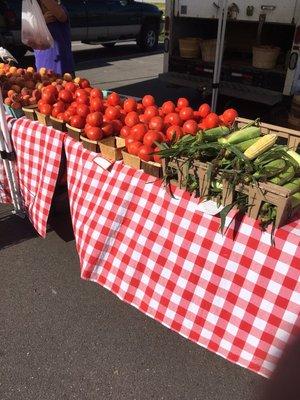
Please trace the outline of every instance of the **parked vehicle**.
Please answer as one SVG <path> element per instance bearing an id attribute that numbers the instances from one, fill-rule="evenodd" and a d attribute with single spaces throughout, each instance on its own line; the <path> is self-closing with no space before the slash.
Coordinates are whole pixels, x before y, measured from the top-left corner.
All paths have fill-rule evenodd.
<path id="1" fill-rule="evenodd" d="M 248 3 L 241 0 L 235 0 L 234 4 L 228 1 L 228 10 L 225 40 L 225 48 L 221 71 L 220 94 L 271 105 L 278 103 L 286 96 L 293 94 L 299 74 L 296 73 L 300 52 L 300 0 L 283 0 L 262 1 L 258 0 Z M 165 37 L 164 72 L 159 77 L 164 81 L 175 85 L 192 87 L 201 90 L 204 95 L 210 95 L 212 91 L 212 81 L 214 70 L 214 60 L 206 61 L 203 54 L 189 58 L 183 57 L 179 47 L 180 39 L 185 38 L 212 39 L 217 38 L 218 20 L 224 1 L 196 0 L 166 0 Z M 280 47 L 280 53 L 275 67 L 266 69 L 252 66 L 252 47 L 258 44 Z"/>
<path id="2" fill-rule="evenodd" d="M 67 9 L 70 17 L 72 40 L 81 41 L 85 43 L 100 43 L 107 47 L 113 47 L 116 42 L 132 40 L 136 40 L 141 49 L 145 51 L 151 51 L 156 49 L 158 44 L 158 39 L 161 27 L 162 13 L 157 6 L 151 4 L 130 0 L 63 0 L 62 3 Z M 21 42 L 21 14 L 22 0 L 0 0 L 0 44 L 12 52 L 16 57 L 20 57 L 26 53 L 27 49 Z"/>

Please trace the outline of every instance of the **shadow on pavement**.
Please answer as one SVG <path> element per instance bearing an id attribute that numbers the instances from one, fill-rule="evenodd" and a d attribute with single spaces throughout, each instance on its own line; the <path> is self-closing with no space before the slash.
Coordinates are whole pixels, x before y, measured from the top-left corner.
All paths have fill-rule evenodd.
<path id="1" fill-rule="evenodd" d="M 22 219 L 21 217 L 11 214 L 0 217 L 0 250 L 4 249 L 6 248 L 31 239 L 37 237 L 38 235 L 28 218 Z"/>
<path id="2" fill-rule="evenodd" d="M 262 400 L 300 400 L 300 336 L 298 336 L 293 343 L 287 346 L 271 378 L 266 384 L 265 392 L 261 399 Z"/>

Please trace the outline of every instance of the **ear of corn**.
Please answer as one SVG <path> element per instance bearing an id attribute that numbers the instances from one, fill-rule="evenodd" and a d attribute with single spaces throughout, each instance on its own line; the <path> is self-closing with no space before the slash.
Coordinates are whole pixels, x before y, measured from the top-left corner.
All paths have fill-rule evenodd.
<path id="1" fill-rule="evenodd" d="M 228 134 L 230 130 L 228 129 L 230 128 L 223 126 L 219 126 L 221 127 L 218 127 L 207 130 L 204 131 L 204 140 L 208 142 L 212 142 L 216 141 L 220 138 Z"/>
<path id="2" fill-rule="evenodd" d="M 293 150 L 288 150 L 287 152 L 298 164 L 300 168 L 300 154 L 299 154 Z"/>
<path id="3" fill-rule="evenodd" d="M 264 136 L 263 136 L 254 144 L 247 149 L 244 153 L 244 154 L 248 159 L 252 160 L 266 151 L 272 147 L 275 143 L 277 139 L 277 135 L 275 134 L 268 134 Z"/>
<path id="4" fill-rule="evenodd" d="M 256 171 L 253 175 L 254 178 L 258 179 L 263 177 L 266 178 L 270 178 L 275 176 L 282 172 L 285 169 L 286 165 L 286 161 L 282 159 L 278 159 L 276 160 L 270 161 L 270 162 L 264 165 L 263 166 L 259 171 Z"/>
<path id="5" fill-rule="evenodd" d="M 274 177 L 269 181 L 272 183 L 281 186 L 293 179 L 295 174 L 295 170 L 294 170 L 293 166 L 289 166 L 287 169 L 278 175 Z"/>
<path id="6" fill-rule="evenodd" d="M 294 178 L 294 179 L 287 183 L 283 185 L 283 187 L 290 190 L 291 192 L 291 194 L 293 194 L 297 192 L 300 192 L 300 178 Z"/>
<path id="7" fill-rule="evenodd" d="M 235 144 L 250 140 L 259 137 L 261 134 L 260 127 L 251 126 L 250 127 L 238 130 L 238 131 L 233 132 L 227 136 L 219 139 L 219 143 L 224 144 Z"/>
<path id="8" fill-rule="evenodd" d="M 296 192 L 298 193 L 293 194 L 291 198 L 292 209 L 293 208 L 298 207 L 300 204 L 300 192 Z"/>

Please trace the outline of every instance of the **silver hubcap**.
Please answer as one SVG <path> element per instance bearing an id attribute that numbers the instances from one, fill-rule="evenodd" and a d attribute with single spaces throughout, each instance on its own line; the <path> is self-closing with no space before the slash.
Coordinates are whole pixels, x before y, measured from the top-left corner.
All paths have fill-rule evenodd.
<path id="1" fill-rule="evenodd" d="M 156 35 L 154 31 L 152 30 L 150 31 L 148 31 L 147 34 L 146 39 L 146 43 L 148 47 L 153 47 L 155 45 Z"/>

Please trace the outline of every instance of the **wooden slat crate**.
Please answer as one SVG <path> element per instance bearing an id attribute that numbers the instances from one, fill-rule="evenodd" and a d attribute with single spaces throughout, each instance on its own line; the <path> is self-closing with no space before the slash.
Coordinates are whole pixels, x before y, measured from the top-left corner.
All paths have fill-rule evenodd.
<path id="1" fill-rule="evenodd" d="M 263 135 L 275 133 L 278 137 L 283 138 L 286 140 L 286 144 L 292 149 L 296 151 L 298 147 L 300 144 L 300 130 L 296 130 L 265 123 L 260 123 L 259 126 L 260 124 L 261 131 Z M 237 126 L 240 128 L 254 121 L 238 117 L 236 120 Z"/>

